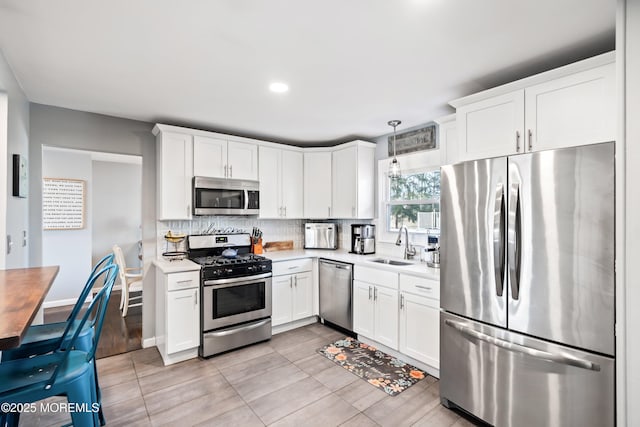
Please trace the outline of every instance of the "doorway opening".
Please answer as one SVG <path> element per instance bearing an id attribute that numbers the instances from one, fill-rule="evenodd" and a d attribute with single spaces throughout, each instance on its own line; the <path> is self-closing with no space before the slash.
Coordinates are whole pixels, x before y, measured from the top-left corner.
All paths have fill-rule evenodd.
<path id="1" fill-rule="evenodd" d="M 45 220 L 46 203 L 50 202 L 43 189 L 43 265 L 60 265 L 60 271 L 43 305 L 45 323 L 66 320 L 82 289 L 93 266 L 105 255 L 112 252 L 115 244 L 121 248 L 126 268 L 142 268 L 142 156 L 137 156 L 52 147 L 43 147 L 42 171 L 43 182 L 74 182 L 83 192 L 77 207 L 82 210 L 83 218 L 76 217 L 71 221 L 63 215 L 58 215 L 60 224 Z M 131 302 L 126 311 L 121 308 L 123 293 L 130 289 L 118 279 L 110 300 L 96 356 L 100 358 L 140 349 L 142 334 L 142 300 L 144 296 L 141 290 L 129 293 Z"/>

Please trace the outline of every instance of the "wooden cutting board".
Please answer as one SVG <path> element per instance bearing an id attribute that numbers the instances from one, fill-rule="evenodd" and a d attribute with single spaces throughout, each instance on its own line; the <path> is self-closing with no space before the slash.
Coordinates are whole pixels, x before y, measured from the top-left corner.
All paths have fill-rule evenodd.
<path id="1" fill-rule="evenodd" d="M 287 241 L 281 241 L 267 242 L 263 245 L 263 249 L 268 252 L 276 251 L 291 250 L 293 249 L 293 243 L 292 239 Z"/>

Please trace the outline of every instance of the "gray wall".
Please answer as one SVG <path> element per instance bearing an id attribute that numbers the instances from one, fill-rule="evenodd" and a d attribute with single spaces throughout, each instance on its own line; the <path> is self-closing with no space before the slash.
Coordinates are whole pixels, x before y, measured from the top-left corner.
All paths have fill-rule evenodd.
<path id="1" fill-rule="evenodd" d="M 138 241 L 142 238 L 141 233 L 141 202 L 142 198 L 141 189 L 141 178 L 142 166 L 137 164 L 93 160 L 92 165 L 92 188 L 94 196 L 92 200 L 92 265 L 112 250 L 114 243 L 122 248 L 127 267 L 136 267 L 140 266 Z"/>
<path id="2" fill-rule="evenodd" d="M 85 210 L 84 225 L 83 229 L 65 230 L 42 230 L 42 265 L 58 265 L 60 270 L 45 299 L 45 307 L 74 304 L 80 293 L 91 270 L 92 224 L 91 219 L 92 215 L 91 202 L 93 196 L 92 185 L 92 164 L 90 152 L 74 152 L 49 149 L 43 151 L 43 164 L 42 173 L 45 178 L 59 178 L 76 179 L 85 181 Z"/>
<path id="3" fill-rule="evenodd" d="M 29 253 L 31 265 L 42 265 L 42 206 L 41 184 L 42 180 L 42 145 L 76 149 L 143 156 L 142 175 L 142 231 L 145 274 L 144 284 L 145 306 L 153 307 L 155 303 L 155 275 L 150 263 L 156 255 L 156 215 L 155 140 L 151 132 L 153 124 L 149 123 L 37 104 L 30 104 L 30 135 L 29 154 L 30 158 L 29 221 L 32 232 L 32 243 Z M 154 333 L 154 312 L 150 310 L 143 310 L 143 338 L 153 337 Z"/>
<path id="4" fill-rule="evenodd" d="M 6 60 L 0 50 L 0 92 L 5 92 L 8 96 L 8 111 L 7 150 L 0 150 L 0 160 L 6 168 L 6 173 L 2 171 L 3 179 L 6 179 L 6 234 L 10 235 L 14 243 L 11 253 L 6 255 L 6 268 L 12 268 L 24 267 L 28 265 L 28 246 L 22 246 L 22 239 L 23 231 L 29 231 L 28 215 L 29 211 L 29 198 L 12 197 L 12 154 L 20 154 L 27 157 L 29 149 L 29 102 L 22 90 Z M 4 259 L 4 233 L 0 233 L 3 239 L 2 248 L 0 252 L 0 259 Z M 4 228 L 4 222 L 0 228 Z"/>

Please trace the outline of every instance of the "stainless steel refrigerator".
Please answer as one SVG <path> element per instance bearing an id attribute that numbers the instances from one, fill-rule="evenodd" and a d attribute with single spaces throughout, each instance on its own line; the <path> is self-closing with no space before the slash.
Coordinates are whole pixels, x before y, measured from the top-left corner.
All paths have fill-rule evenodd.
<path id="1" fill-rule="evenodd" d="M 443 167 L 441 177 L 441 314 L 440 394 L 444 406 L 456 406 L 495 426 L 613 426 L 615 422 L 615 323 L 614 184 L 614 147 L 612 143 L 538 152 L 469 162 Z"/>

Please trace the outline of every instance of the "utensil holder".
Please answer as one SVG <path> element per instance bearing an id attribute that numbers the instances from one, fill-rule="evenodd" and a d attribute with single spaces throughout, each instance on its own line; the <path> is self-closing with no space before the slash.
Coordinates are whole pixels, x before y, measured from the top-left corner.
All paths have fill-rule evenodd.
<path id="1" fill-rule="evenodd" d="M 263 252 L 263 242 L 261 238 L 257 240 L 257 243 L 252 243 L 252 249 L 251 249 L 253 254 L 262 254 Z"/>

